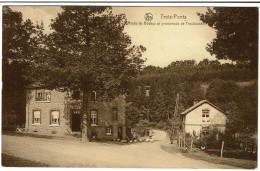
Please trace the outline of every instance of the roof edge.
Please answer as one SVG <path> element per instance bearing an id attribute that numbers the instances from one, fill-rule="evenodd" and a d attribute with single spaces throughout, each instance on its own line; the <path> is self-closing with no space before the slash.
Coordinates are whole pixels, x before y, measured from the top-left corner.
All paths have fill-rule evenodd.
<path id="1" fill-rule="evenodd" d="M 226 115 L 227 115 L 227 113 L 215 105 L 210 102 L 206 100 L 203 100 L 194 105 L 189 108 L 183 112 L 182 111 L 181 115 L 185 115 L 190 112 L 197 108 L 205 103 L 207 103 L 216 109 L 220 111 Z"/>

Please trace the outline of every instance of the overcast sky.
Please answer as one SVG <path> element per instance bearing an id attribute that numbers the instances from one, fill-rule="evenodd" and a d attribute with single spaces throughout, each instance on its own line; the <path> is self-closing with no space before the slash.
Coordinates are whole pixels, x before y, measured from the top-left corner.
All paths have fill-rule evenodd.
<path id="1" fill-rule="evenodd" d="M 197 62 L 207 58 L 211 60 L 216 58 L 210 54 L 205 48 L 207 43 L 210 43 L 215 36 L 215 31 L 207 25 L 187 25 L 187 23 L 201 23 L 196 13 L 198 12 L 203 13 L 207 11 L 206 7 L 113 7 L 113 12 L 116 14 L 125 13 L 128 21 L 133 22 L 125 27 L 125 31 L 131 36 L 133 44 L 138 45 L 143 45 L 147 50 L 143 55 L 147 60 L 146 65 L 151 65 L 163 67 L 169 65 L 172 61 L 193 59 L 197 61 Z M 52 19 L 56 18 L 58 13 L 62 11 L 59 6 L 12 6 L 11 9 L 22 12 L 24 20 L 29 18 L 34 23 L 43 21 L 46 33 L 50 32 L 49 26 Z M 156 23 L 155 25 L 135 25 L 135 23 L 143 22 L 142 24 L 146 21 L 144 17 L 146 13 L 152 13 L 153 19 L 149 22 Z M 161 25 L 164 23 L 184 23 L 184 25 Z M 156 24 L 160 23 L 160 25 Z"/>

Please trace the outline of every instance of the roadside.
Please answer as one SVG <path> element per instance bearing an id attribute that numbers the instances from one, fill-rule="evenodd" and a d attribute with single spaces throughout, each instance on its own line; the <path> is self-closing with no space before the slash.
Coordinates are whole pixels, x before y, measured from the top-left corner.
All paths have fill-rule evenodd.
<path id="1" fill-rule="evenodd" d="M 10 155 L 4 154 L 2 154 L 2 166 L 5 167 L 52 167 L 49 165 L 41 162 L 28 160 L 18 157 L 15 157 Z"/>
<path id="2" fill-rule="evenodd" d="M 176 146 L 178 145 L 174 144 L 170 146 L 161 146 L 161 149 L 170 153 L 173 154 L 177 153 L 177 152 L 182 154 L 183 156 L 194 159 L 199 160 L 207 161 L 208 162 L 218 164 L 227 165 L 236 167 L 240 167 L 246 169 L 255 169 L 257 166 L 257 161 L 240 159 L 230 158 L 222 158 L 215 155 L 210 155 L 202 151 L 189 151 L 185 153 L 180 152 L 180 149 Z"/>
<path id="3" fill-rule="evenodd" d="M 172 154 L 160 148 L 164 145 L 170 145 L 169 140 L 166 133 L 162 131 L 155 131 L 154 137 L 154 142 L 135 143 L 128 145 L 122 145 L 102 143 L 96 143 L 92 142 L 84 143 L 80 141 L 60 139 L 52 139 L 15 136 L 2 135 L 2 152 L 5 154 L 21 158 L 32 161 L 35 161 L 47 164 L 54 167 L 75 167 L 110 168 L 188 168 L 211 169 L 232 169 L 237 168 L 232 166 L 215 164 L 201 160 L 197 160 L 183 156 L 178 152 Z"/>

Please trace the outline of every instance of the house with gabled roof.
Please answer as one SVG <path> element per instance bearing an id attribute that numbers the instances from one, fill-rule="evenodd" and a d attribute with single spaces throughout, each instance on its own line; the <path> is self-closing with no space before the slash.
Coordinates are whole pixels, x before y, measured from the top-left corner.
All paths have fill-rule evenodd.
<path id="1" fill-rule="evenodd" d="M 221 133 L 225 133 L 227 117 L 226 113 L 221 109 L 213 104 L 206 100 L 201 100 L 203 101 L 197 102 L 195 101 L 193 106 L 192 106 L 183 112 L 181 113 L 183 125 L 183 131 L 184 129 L 186 133 L 194 134 L 201 134 L 206 135 L 210 133 L 210 131 L 214 130 Z"/>

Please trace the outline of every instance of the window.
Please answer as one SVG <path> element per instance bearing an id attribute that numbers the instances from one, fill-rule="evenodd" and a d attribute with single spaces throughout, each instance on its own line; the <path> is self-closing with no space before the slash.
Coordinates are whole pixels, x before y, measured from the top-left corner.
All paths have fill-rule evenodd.
<path id="1" fill-rule="evenodd" d="M 210 121 L 209 118 L 209 111 L 211 110 L 207 109 L 202 109 L 202 122 L 209 122 Z"/>
<path id="2" fill-rule="evenodd" d="M 96 96 L 96 91 L 93 91 L 91 94 L 91 101 L 94 102 L 95 102 L 97 97 Z"/>
<path id="3" fill-rule="evenodd" d="M 91 126 L 97 126 L 98 123 L 97 120 L 98 122 L 97 117 L 97 110 L 91 110 Z"/>
<path id="4" fill-rule="evenodd" d="M 51 118 L 50 119 L 51 123 L 50 124 L 55 126 L 56 124 L 56 126 L 60 125 L 60 112 L 56 110 L 52 111 L 51 112 Z"/>
<path id="5" fill-rule="evenodd" d="M 118 119 L 118 110 L 115 106 L 113 109 L 112 107 L 112 120 L 115 121 Z"/>
<path id="6" fill-rule="evenodd" d="M 150 96 L 150 90 L 151 86 L 144 86 L 144 94 L 147 98 L 148 97 Z"/>
<path id="7" fill-rule="evenodd" d="M 32 124 L 39 125 L 41 124 L 41 111 L 39 110 L 34 110 L 33 113 L 33 117 Z"/>
<path id="8" fill-rule="evenodd" d="M 148 90 L 145 90 L 145 94 L 148 98 L 150 95 L 150 90 L 146 89 Z"/>
<path id="9" fill-rule="evenodd" d="M 35 97 L 36 101 L 50 102 L 51 100 L 51 94 L 50 90 L 46 90 L 42 89 L 44 90 L 36 90 L 36 99 Z"/>
<path id="10" fill-rule="evenodd" d="M 71 97 L 76 100 L 79 100 L 80 98 L 80 91 L 78 90 L 73 90 L 72 92 L 72 96 Z"/>
<path id="11" fill-rule="evenodd" d="M 208 126 L 203 126 L 201 131 L 202 135 L 205 135 L 203 136 L 208 135 L 209 135 L 210 129 L 210 127 Z"/>
<path id="12" fill-rule="evenodd" d="M 106 135 L 112 135 L 112 127 L 106 127 Z"/>

